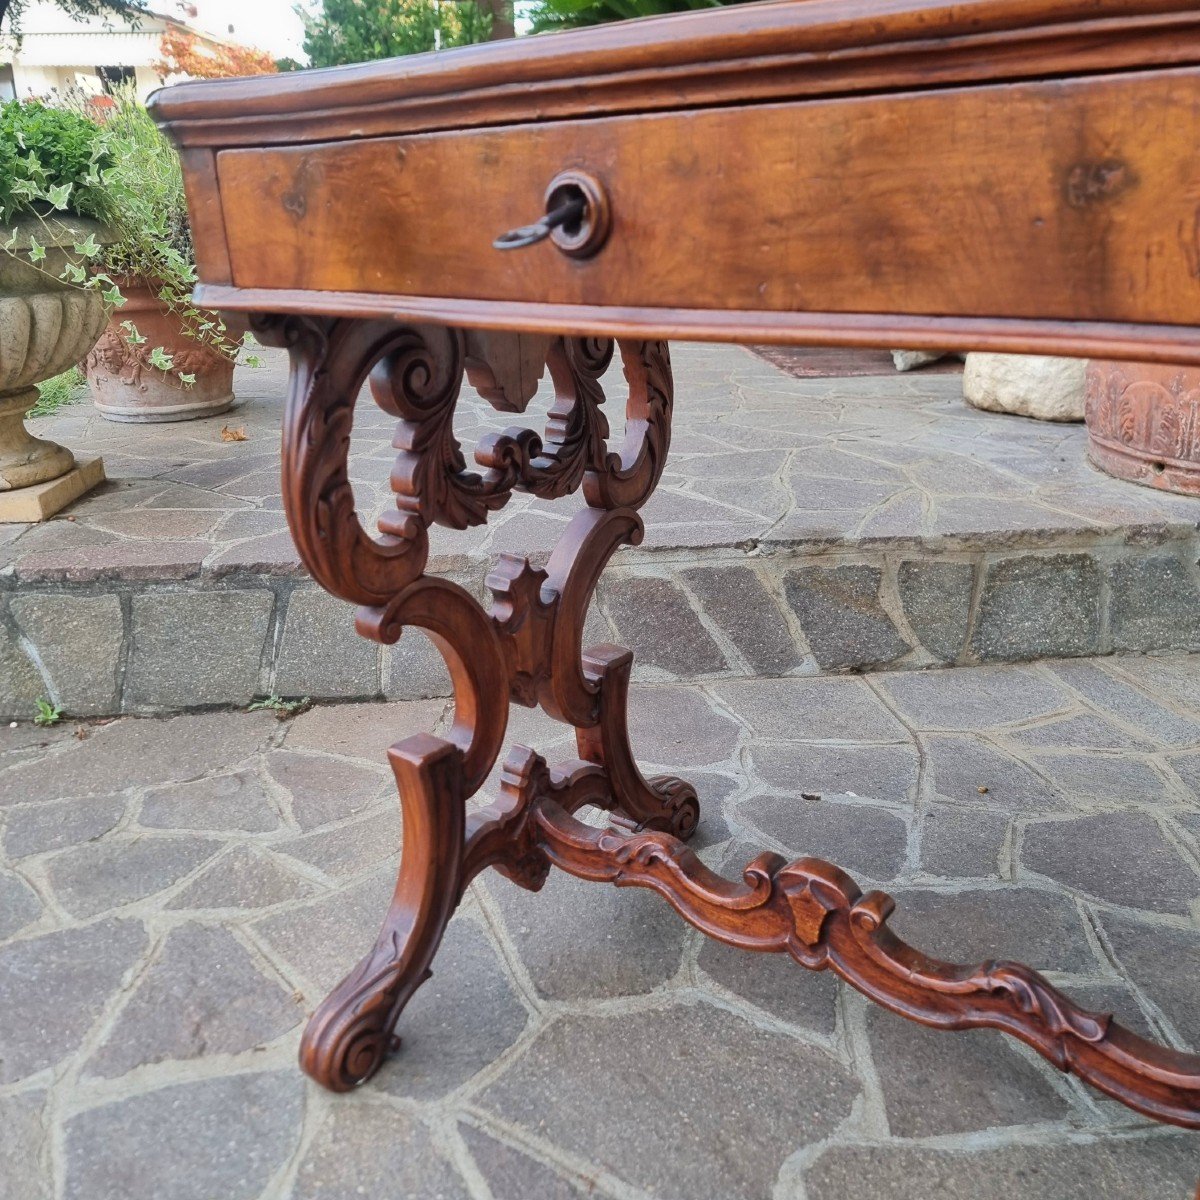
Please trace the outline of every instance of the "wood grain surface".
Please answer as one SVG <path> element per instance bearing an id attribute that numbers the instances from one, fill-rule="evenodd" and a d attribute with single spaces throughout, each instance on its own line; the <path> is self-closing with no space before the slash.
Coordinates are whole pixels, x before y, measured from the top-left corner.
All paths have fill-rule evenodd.
<path id="1" fill-rule="evenodd" d="M 155 114 L 180 144 L 214 146 L 290 144 L 385 134 L 708 106 L 1094 73 L 1200 62 L 1200 14 L 1193 0 L 791 0 L 615 23 L 600 27 L 316 72 L 174 85 L 151 98 Z"/>
<path id="2" fill-rule="evenodd" d="M 298 147 L 224 151 L 216 156 L 234 283 L 243 288 L 347 292 L 590 305 L 784 312 L 862 312 L 1200 324 L 1200 159 L 1182 149 L 1200 142 L 1200 71 L 1188 71 L 575 122 Z M 490 244 L 500 232 L 540 217 L 546 183 L 563 167 L 586 168 L 611 193 L 612 233 L 595 257 L 574 261 L 547 244 L 501 253 Z M 346 205 L 351 195 L 371 196 L 370 205 Z"/>

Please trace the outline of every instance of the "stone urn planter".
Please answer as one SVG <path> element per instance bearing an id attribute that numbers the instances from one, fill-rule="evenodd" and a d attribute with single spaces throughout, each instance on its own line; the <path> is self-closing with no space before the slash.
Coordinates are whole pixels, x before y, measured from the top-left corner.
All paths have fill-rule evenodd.
<path id="1" fill-rule="evenodd" d="M 1088 363 L 1086 381 L 1086 420 L 1089 438 L 1089 461 L 1106 473 L 1141 485 L 1200 497 L 1200 370 L 1164 365 L 1095 361 Z"/>
<path id="2" fill-rule="evenodd" d="M 160 302 L 154 289 L 141 280 L 123 279 L 117 281 L 127 302 L 115 312 L 86 361 L 85 370 L 95 406 L 103 417 L 113 421 L 146 423 L 188 420 L 223 413 L 233 405 L 233 361 L 186 335 L 178 316 Z M 175 370 L 168 373 L 151 364 L 150 355 L 159 346 L 172 358 Z M 145 341 L 131 343 L 121 323 L 131 321 Z M 196 375 L 194 384 L 184 384 L 178 374 Z"/>
<path id="3" fill-rule="evenodd" d="M 973 352 L 966 355 L 963 380 L 964 397 L 971 406 L 984 410 L 1024 416 L 1047 421 L 1076 422 L 1084 420 L 1084 377 L 1086 365 L 1085 360 L 1046 356 Z"/>
<path id="4" fill-rule="evenodd" d="M 107 240 L 101 226 L 89 220 L 73 219 L 47 222 L 31 221 L 0 232 L 2 242 L 16 232 L 18 245 L 27 246 L 31 235 L 46 247 L 46 258 L 36 266 L 23 255 L 0 251 L 0 522 L 32 522 L 48 518 L 104 479 L 101 459 L 77 460 L 68 448 L 31 435 L 25 426 L 25 414 L 39 399 L 35 385 L 63 372 L 86 356 L 107 323 L 109 313 L 100 294 L 70 286 L 57 278 L 68 262 L 72 245 L 94 235 L 99 243 Z"/>

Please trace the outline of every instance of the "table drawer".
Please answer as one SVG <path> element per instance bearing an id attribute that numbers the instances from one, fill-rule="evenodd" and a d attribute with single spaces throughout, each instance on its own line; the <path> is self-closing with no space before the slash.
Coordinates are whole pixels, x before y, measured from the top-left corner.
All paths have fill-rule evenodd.
<path id="1" fill-rule="evenodd" d="M 233 284 L 238 287 L 594 305 L 785 312 L 808 310 L 1200 324 L 1200 72 L 1183 70 L 904 94 L 676 112 L 219 152 L 216 161 Z M 589 259 L 572 259 L 548 243 L 504 253 L 491 247 L 497 234 L 540 217 L 547 183 L 564 168 L 583 169 L 602 182 L 611 203 L 611 231 L 602 249 Z"/>

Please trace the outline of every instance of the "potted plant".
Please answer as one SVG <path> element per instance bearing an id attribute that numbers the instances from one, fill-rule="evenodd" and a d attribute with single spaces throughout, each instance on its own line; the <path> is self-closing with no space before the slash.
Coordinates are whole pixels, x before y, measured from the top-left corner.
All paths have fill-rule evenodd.
<path id="1" fill-rule="evenodd" d="M 1091 463 L 1112 476 L 1157 489 L 1200 497 L 1200 371 L 1176 365 L 1103 361 L 1088 362 L 1086 380 L 1086 421 L 1089 438 L 1088 455 Z"/>
<path id="2" fill-rule="evenodd" d="M 59 374 L 87 354 L 106 324 L 108 311 L 117 298 L 111 284 L 94 267 L 113 236 L 106 226 L 111 216 L 109 193 L 103 183 L 103 172 L 112 165 L 96 126 L 77 114 L 55 110 L 39 104 L 12 101 L 0 105 L 0 521 L 35 521 L 50 516 L 104 478 L 100 459 L 77 463 L 69 449 L 30 435 L 24 424 L 25 414 L 39 401 L 35 385 Z"/>
<path id="3" fill-rule="evenodd" d="M 175 421 L 217 415 L 233 404 L 233 371 L 241 345 L 216 314 L 195 308 L 190 295 L 197 277 L 179 160 L 130 89 L 121 89 L 104 121 L 103 142 L 112 164 L 103 169 L 103 180 L 109 191 L 115 241 L 105 248 L 101 263 L 123 298 L 84 366 L 96 408 L 108 419 L 131 422 Z"/>

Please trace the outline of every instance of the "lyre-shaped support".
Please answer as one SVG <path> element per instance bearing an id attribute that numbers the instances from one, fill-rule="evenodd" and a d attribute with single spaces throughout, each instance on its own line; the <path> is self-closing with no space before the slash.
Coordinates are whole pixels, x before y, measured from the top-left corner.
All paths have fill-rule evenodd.
<path id="1" fill-rule="evenodd" d="M 660 478 L 669 446 L 673 388 L 665 343 L 623 341 L 619 346 L 630 396 L 621 451 L 609 452 L 601 380 L 613 349 L 605 340 L 518 338 L 393 324 L 292 318 L 257 322 L 261 338 L 290 347 L 293 365 L 284 441 L 284 499 L 300 555 L 320 584 L 360 607 L 356 626 L 364 636 L 391 643 L 411 624 L 426 630 L 446 659 L 454 687 L 455 719 L 446 740 L 418 734 L 389 751 L 401 797 L 404 839 L 398 887 L 373 950 L 319 1007 L 303 1036 L 300 1062 L 314 1080 L 342 1091 L 368 1078 L 396 1043 L 392 1032 L 407 1001 L 428 975 L 445 927 L 471 878 L 490 865 L 531 891 L 540 888 L 553 865 L 582 879 L 655 889 L 691 924 L 710 936 L 747 950 L 785 952 L 808 969 L 829 969 L 876 1002 L 937 1029 L 989 1027 L 1004 1031 L 1118 1100 L 1161 1120 L 1200 1129 L 1200 1056 L 1184 1055 L 1140 1038 L 1103 1014 L 1085 1012 L 1030 968 L 1010 962 L 961 967 L 928 958 L 893 935 L 886 924 L 894 903 L 883 893 L 862 894 L 846 873 L 821 859 L 759 855 L 736 883 L 711 872 L 684 844 L 700 816 L 694 788 L 670 776 L 645 780 L 634 763 L 626 721 L 632 655 L 618 646 L 582 647 L 584 620 L 598 580 L 615 550 L 642 538 L 641 508 Z M 550 500 L 582 488 L 588 506 L 572 519 L 544 571 L 507 555 L 487 579 L 495 600 L 490 614 L 460 585 L 426 576 L 429 523 L 461 528 L 483 522 L 518 489 Z M 354 510 L 346 463 L 354 400 L 368 377 L 375 401 L 399 419 L 392 483 L 398 500 L 375 539 L 364 531 Z M 537 706 L 575 728 L 580 759 L 554 768 L 521 746 L 504 763 L 500 802 L 465 817 L 465 804 L 487 778 L 502 748 L 510 702 Z M 521 413 L 548 367 L 557 393 L 545 435 L 515 426 L 482 440 L 471 471 L 454 435 L 453 414 L 465 370 L 495 408 Z M 571 815 L 586 804 L 615 813 L 615 827 L 595 829 Z"/>

